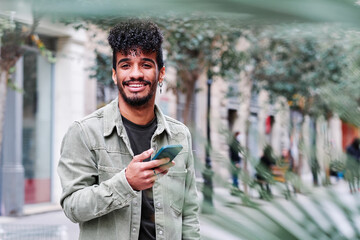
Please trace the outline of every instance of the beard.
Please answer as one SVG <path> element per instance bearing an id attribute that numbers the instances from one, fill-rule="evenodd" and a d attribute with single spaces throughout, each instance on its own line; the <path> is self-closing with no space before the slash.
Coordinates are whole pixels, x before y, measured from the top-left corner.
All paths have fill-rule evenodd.
<path id="1" fill-rule="evenodd" d="M 134 107 L 140 107 L 148 103 L 150 99 L 152 99 L 155 94 L 156 90 L 156 82 L 152 83 L 149 81 L 144 81 L 143 79 L 143 82 L 145 82 L 150 85 L 150 90 L 148 94 L 146 96 L 140 97 L 135 94 L 135 96 L 131 97 L 127 96 L 124 90 L 124 88 L 123 83 L 117 82 L 118 89 L 121 96 L 126 103 Z"/>

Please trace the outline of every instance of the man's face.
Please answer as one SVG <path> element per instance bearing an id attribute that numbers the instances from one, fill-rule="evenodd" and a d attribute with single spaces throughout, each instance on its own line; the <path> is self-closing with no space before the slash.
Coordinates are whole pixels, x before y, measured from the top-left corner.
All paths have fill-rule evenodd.
<path id="1" fill-rule="evenodd" d="M 162 82 L 164 77 L 165 69 L 164 67 L 159 70 L 156 61 L 156 54 L 155 52 L 147 54 L 138 49 L 135 51 L 131 51 L 127 56 L 119 52 L 116 55 L 116 72 L 113 68 L 112 78 L 114 82 L 118 87 L 120 95 L 125 102 L 132 106 L 138 107 L 144 105 L 154 99 L 158 81 Z"/>

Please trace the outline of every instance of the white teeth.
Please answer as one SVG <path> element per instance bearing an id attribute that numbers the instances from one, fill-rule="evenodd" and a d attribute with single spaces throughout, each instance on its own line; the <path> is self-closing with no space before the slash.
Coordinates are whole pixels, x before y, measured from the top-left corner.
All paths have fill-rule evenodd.
<path id="1" fill-rule="evenodd" d="M 144 85 L 140 84 L 130 84 L 129 87 L 142 87 Z"/>

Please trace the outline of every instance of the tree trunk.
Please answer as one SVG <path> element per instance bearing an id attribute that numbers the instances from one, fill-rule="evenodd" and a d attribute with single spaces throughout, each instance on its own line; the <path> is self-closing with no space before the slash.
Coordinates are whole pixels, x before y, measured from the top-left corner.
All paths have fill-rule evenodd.
<path id="1" fill-rule="evenodd" d="M 192 71 L 185 71 L 187 70 L 179 71 L 179 74 L 185 86 L 184 91 L 185 89 L 185 105 L 182 114 L 183 121 L 185 125 L 187 125 L 191 122 L 190 115 L 190 107 L 193 99 L 193 95 L 195 90 L 195 85 L 197 80 L 200 75 L 200 71 L 196 69 Z"/>
<path id="2" fill-rule="evenodd" d="M 325 179 L 324 183 L 325 185 L 329 185 L 331 184 L 330 179 L 330 165 L 332 158 L 336 157 L 331 154 L 335 152 L 332 151 L 333 145 L 332 147 L 329 136 L 330 127 L 329 129 L 330 123 L 330 117 L 328 116 L 324 117 L 326 125 L 325 131 L 326 131 L 324 135 L 324 141 L 325 145 L 324 150 L 325 151 L 324 158 L 324 163 Z"/>
<path id="3" fill-rule="evenodd" d="M 195 82 L 197 81 L 189 81 L 189 84 L 187 84 L 187 90 L 185 94 L 185 105 L 183 113 L 183 116 L 184 124 L 187 125 L 191 122 L 190 115 L 190 106 L 192 102 L 193 98 L 193 96 L 195 88 Z"/>
<path id="4" fill-rule="evenodd" d="M 6 98 L 7 94 L 7 87 L 8 75 L 8 71 L 0 67 L 0 157 L 2 153 L 2 149 L 3 131 L 5 115 Z"/>
<path id="5" fill-rule="evenodd" d="M 311 136 L 309 136 L 309 140 L 305 140 L 303 132 L 305 124 L 305 118 L 303 113 L 299 111 L 290 108 L 290 147 L 292 166 L 292 170 L 300 179 L 302 170 L 304 163 L 304 156 L 307 156 L 310 165 L 311 167 L 311 162 L 313 158 L 312 155 L 311 144 L 305 144 L 311 141 Z M 296 192 L 300 192 L 300 185 L 295 184 L 294 187 Z"/>
<path id="6" fill-rule="evenodd" d="M 319 165 L 317 157 L 317 128 L 316 119 L 311 118 L 311 128 L 310 126 L 311 133 L 310 158 L 310 164 L 311 170 L 313 177 L 313 182 L 314 186 L 318 186 L 319 184 L 319 175 L 318 177 L 319 169 Z"/>
<path id="7" fill-rule="evenodd" d="M 246 107 L 246 112 L 242 113 L 246 116 L 245 125 L 245 147 L 244 145 L 245 152 L 243 160 L 243 170 L 242 168 L 243 174 L 247 177 L 245 178 L 250 178 L 248 166 L 249 159 L 251 156 L 250 150 L 250 146 L 249 131 L 251 122 L 250 121 L 251 113 L 250 109 L 251 105 L 251 100 L 253 92 L 253 82 L 250 77 L 250 73 L 244 73 L 246 74 L 243 79 L 244 79 L 244 83 L 242 83 L 239 87 L 239 89 L 242 89 L 243 98 L 247 100 Z M 243 186 L 245 195 L 248 196 L 249 193 L 248 188 L 248 183 L 247 181 L 243 181 Z"/>

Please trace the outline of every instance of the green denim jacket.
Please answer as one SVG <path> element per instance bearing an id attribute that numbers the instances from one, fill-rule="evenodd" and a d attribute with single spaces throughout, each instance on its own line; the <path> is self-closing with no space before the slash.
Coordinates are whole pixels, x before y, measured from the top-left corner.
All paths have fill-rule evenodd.
<path id="1" fill-rule="evenodd" d="M 71 221 L 80 223 L 80 239 L 113 240 L 127 239 L 138 240 L 141 212 L 141 192 L 132 190 L 125 176 L 125 169 L 134 156 L 131 149 L 129 140 L 122 122 L 117 98 L 109 104 L 80 121 L 76 121 L 69 129 L 63 140 L 61 150 L 61 156 L 58 167 L 58 173 L 60 177 L 63 191 L 60 203 L 66 215 Z M 198 197 L 195 180 L 194 165 L 190 133 L 186 126 L 179 122 L 162 114 L 160 110 L 156 105 L 155 110 L 158 125 L 151 141 L 151 146 L 156 152 L 163 146 L 169 144 L 181 144 L 183 149 L 174 160 L 177 164 L 165 175 L 157 179 L 153 187 L 153 194 L 155 211 L 156 239 L 200 239 L 198 212 Z"/>

